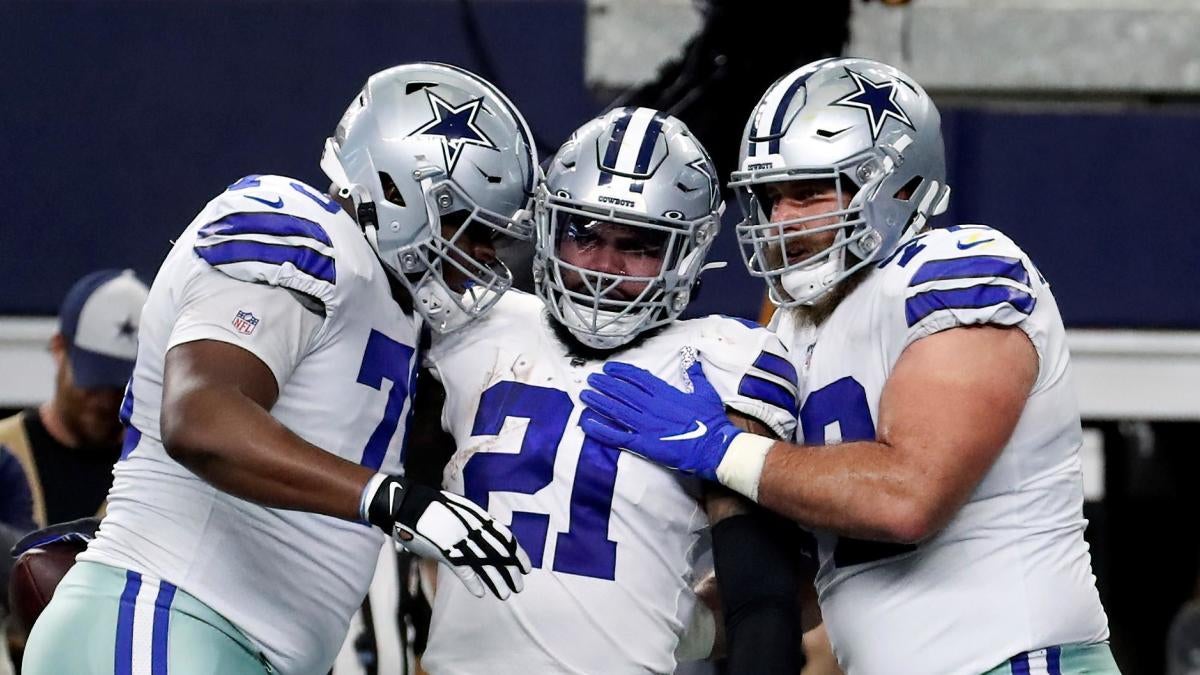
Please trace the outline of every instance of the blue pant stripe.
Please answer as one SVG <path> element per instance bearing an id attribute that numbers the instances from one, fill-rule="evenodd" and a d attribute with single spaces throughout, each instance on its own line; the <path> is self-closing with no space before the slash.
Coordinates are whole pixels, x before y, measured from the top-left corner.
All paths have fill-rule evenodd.
<path id="1" fill-rule="evenodd" d="M 1030 675 L 1030 665 L 1027 653 L 1022 653 L 1012 658 L 1010 662 L 1012 675 Z"/>
<path id="2" fill-rule="evenodd" d="M 1055 646 L 1047 649 L 1047 667 L 1049 675 L 1061 675 L 1061 646 Z"/>
<path id="3" fill-rule="evenodd" d="M 115 661 L 114 671 L 115 675 L 132 675 L 133 630 L 134 624 L 135 605 L 141 585 L 141 575 L 132 571 L 126 571 L 126 584 L 119 602 L 116 639 L 115 644 Z"/>
<path id="4" fill-rule="evenodd" d="M 170 609 L 177 588 L 168 582 L 161 581 L 159 591 L 155 604 L 153 618 L 151 656 L 151 675 L 168 675 L 168 641 Z"/>

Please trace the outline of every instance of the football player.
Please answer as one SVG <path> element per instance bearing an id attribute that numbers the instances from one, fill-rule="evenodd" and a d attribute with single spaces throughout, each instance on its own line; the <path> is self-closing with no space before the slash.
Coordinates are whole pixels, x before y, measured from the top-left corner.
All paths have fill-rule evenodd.
<path id="1" fill-rule="evenodd" d="M 454 584 L 437 585 L 430 639 L 422 664 L 433 675 L 476 673 L 671 673 L 678 655 L 706 656 L 713 641 L 714 617 L 698 604 L 691 586 L 692 553 L 707 522 L 699 483 L 582 435 L 580 394 L 588 376 L 614 357 L 647 368 L 677 387 L 686 383 L 679 359 L 704 363 L 713 383 L 698 393 L 759 434 L 789 436 L 795 423 L 795 372 L 776 336 L 752 323 L 720 316 L 678 321 L 689 301 L 719 224 L 722 205 L 713 165 L 702 147 L 680 120 L 650 108 L 616 108 L 578 129 L 553 158 L 537 198 L 534 273 L 538 296 L 510 292 L 487 317 L 456 333 L 436 339 L 426 363 L 446 389 L 417 401 L 444 400 L 432 416 L 443 424 L 454 450 L 441 476 L 446 488 L 493 512 L 510 527 L 533 561 L 525 593 L 504 603 L 475 599 Z"/>
<path id="2" fill-rule="evenodd" d="M 96 539 L 63 581 L 32 632 L 24 660 L 25 673 L 326 673 L 369 584 L 384 534 L 393 534 L 405 547 L 449 565 L 471 595 L 519 592 L 529 562 L 506 528 L 463 498 L 411 483 L 399 474 L 422 324 L 439 331 L 455 329 L 483 314 L 509 285 L 508 271 L 495 259 L 492 241 L 498 235 L 527 236 L 537 163 L 526 124 L 507 98 L 487 82 L 455 67 L 426 63 L 395 67 L 373 75 L 352 102 L 326 147 L 321 166 L 333 182 L 334 198 L 287 176 L 245 176 L 208 204 L 178 238 L 158 273 L 142 315 L 136 366 L 122 406 L 125 440 L 105 518 Z"/>
<path id="3" fill-rule="evenodd" d="M 743 133 L 740 170 L 732 177 L 748 219 L 737 229 L 750 273 L 765 279 L 772 301 L 779 306 L 774 325 L 800 373 L 802 396 L 796 445 L 739 431 L 724 420 L 724 410 L 699 395 L 664 389 L 656 375 L 611 362 L 583 396 L 594 414 L 582 423 L 589 437 L 729 487 L 815 531 L 819 553 L 817 587 L 822 614 L 839 662 L 847 673 L 1115 673 L 1105 613 L 1099 601 L 1085 541 L 1079 452 L 1081 431 L 1063 324 L 1050 287 L 1026 254 L 1000 231 L 977 225 L 925 231 L 927 220 L 945 209 L 948 198 L 939 115 L 931 99 L 912 79 L 890 66 L 859 58 L 817 61 L 780 79 L 762 97 Z M 704 389 L 705 376 L 697 371 L 694 385 Z"/>

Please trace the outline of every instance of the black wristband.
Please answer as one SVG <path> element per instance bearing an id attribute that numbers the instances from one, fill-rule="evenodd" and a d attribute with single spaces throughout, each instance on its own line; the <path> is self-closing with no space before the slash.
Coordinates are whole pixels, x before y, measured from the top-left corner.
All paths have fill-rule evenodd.
<path id="1" fill-rule="evenodd" d="M 802 634 L 798 598 L 803 561 L 799 544 L 802 534 L 792 522 L 762 509 L 756 509 L 748 514 L 740 514 L 722 520 L 712 528 L 714 562 L 723 609 L 727 644 L 727 674 L 744 675 L 766 673 L 799 673 L 805 662 L 801 642 Z"/>
<path id="2" fill-rule="evenodd" d="M 407 496 L 409 486 L 408 481 L 401 477 L 389 475 L 384 476 L 369 499 L 367 507 L 367 518 L 369 522 L 387 532 L 391 532 L 396 521 L 395 513 L 401 508 Z"/>
<path id="3" fill-rule="evenodd" d="M 414 483 L 403 477 L 388 475 L 380 482 L 369 503 L 367 511 L 368 521 L 387 532 L 391 532 L 394 525 L 398 523 L 410 529 L 415 529 L 418 520 L 438 494 L 437 490 Z"/>

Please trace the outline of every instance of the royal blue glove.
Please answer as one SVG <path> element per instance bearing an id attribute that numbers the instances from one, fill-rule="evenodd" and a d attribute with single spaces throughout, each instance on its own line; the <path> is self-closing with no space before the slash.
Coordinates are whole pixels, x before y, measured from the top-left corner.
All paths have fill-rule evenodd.
<path id="1" fill-rule="evenodd" d="M 690 393 L 679 390 L 646 370 L 621 362 L 608 362 L 601 373 L 589 376 L 588 383 L 592 389 L 581 392 L 581 399 L 594 414 L 582 416 L 581 425 L 585 434 L 607 445 L 627 450 L 670 468 L 716 481 L 716 470 L 732 441 L 742 431 L 729 421 L 722 400 L 705 377 L 701 362 L 697 360 L 686 370 L 694 391 Z"/>

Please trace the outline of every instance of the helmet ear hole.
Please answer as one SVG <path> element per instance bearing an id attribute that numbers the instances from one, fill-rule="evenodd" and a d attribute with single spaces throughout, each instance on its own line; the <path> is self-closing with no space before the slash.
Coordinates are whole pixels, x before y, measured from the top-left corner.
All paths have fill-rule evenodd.
<path id="1" fill-rule="evenodd" d="M 914 176 L 894 193 L 893 197 L 898 200 L 905 201 L 910 201 L 916 195 L 924 180 L 923 176 L 917 175 Z"/>
<path id="2" fill-rule="evenodd" d="M 388 173 L 380 171 L 378 177 L 383 188 L 383 196 L 389 202 L 401 207 L 406 207 L 406 204 L 398 187 L 394 181 Z"/>

